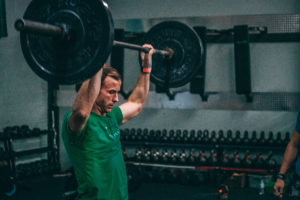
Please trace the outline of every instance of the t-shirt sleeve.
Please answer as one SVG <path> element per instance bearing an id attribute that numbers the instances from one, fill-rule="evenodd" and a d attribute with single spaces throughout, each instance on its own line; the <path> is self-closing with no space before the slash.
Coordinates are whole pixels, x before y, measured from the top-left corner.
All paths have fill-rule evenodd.
<path id="1" fill-rule="evenodd" d="M 83 133 L 86 127 L 86 124 L 85 127 L 79 132 L 74 132 L 70 129 L 69 124 L 69 119 L 72 112 L 71 110 L 67 112 L 64 116 L 62 124 L 62 132 L 64 132 L 68 134 L 72 134 L 81 135 L 81 133 Z"/>
<path id="2" fill-rule="evenodd" d="M 122 124 L 123 116 L 121 109 L 118 107 L 114 107 L 112 111 L 113 116 L 116 118 L 118 124 L 121 125 Z"/>
<path id="3" fill-rule="evenodd" d="M 295 128 L 296 132 L 300 134 L 300 112 L 298 112 L 297 120 L 296 127 Z"/>
<path id="4" fill-rule="evenodd" d="M 62 127 L 62 132 L 68 133 L 72 131 L 70 130 L 69 125 L 69 119 L 72 111 L 68 111 L 64 116 L 63 118 Z"/>

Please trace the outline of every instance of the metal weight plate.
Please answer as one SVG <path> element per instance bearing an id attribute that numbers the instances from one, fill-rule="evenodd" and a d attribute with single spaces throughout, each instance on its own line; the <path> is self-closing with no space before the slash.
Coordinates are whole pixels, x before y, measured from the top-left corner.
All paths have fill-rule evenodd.
<path id="1" fill-rule="evenodd" d="M 143 43 L 148 43 L 152 45 L 155 49 L 163 50 L 169 48 L 173 50 L 174 54 L 172 60 L 164 59 L 162 55 L 156 54 L 152 55 L 152 62 L 151 81 L 158 85 L 162 87 L 173 88 L 182 86 L 188 83 L 197 72 L 200 66 L 203 59 L 203 47 L 202 42 L 198 35 L 193 28 L 183 23 L 176 21 L 166 21 L 156 25 L 149 30 L 145 35 L 143 39 Z"/>
<path id="2" fill-rule="evenodd" d="M 93 76 L 103 65 L 106 61 L 112 49 L 114 34 L 114 27 L 111 14 L 105 2 L 101 0 L 53 0 L 49 1 L 39 0 L 33 0 L 29 5 L 24 15 L 24 19 L 61 26 L 64 25 L 71 28 L 72 34 L 71 40 L 67 42 L 52 37 L 35 34 L 31 34 L 21 31 L 21 45 L 24 56 L 28 64 L 37 75 L 50 82 L 55 82 L 59 84 L 72 84 L 81 82 Z"/>

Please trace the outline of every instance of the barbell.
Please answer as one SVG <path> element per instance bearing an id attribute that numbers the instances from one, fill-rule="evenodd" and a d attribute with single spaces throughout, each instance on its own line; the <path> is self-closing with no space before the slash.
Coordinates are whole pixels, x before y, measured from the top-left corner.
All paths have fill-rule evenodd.
<path id="1" fill-rule="evenodd" d="M 149 49 L 137 44 L 132 44 L 114 40 L 114 26 L 112 17 L 107 5 L 103 0 L 59 0 L 45 1 L 33 0 L 27 8 L 23 17 L 16 20 L 15 25 L 16 30 L 20 31 L 20 36 L 21 46 L 25 59 L 34 72 L 39 76 L 45 80 L 61 84 L 73 84 L 81 82 L 91 77 L 103 66 L 110 54 L 113 46 L 118 46 L 124 48 L 141 51 L 149 52 Z M 155 25 L 149 30 L 142 39 L 141 43 L 150 43 L 155 49 L 152 58 L 152 64 L 151 81 L 160 86 L 177 87 L 184 85 L 195 75 L 201 65 L 203 54 L 203 48 L 201 40 L 193 28 L 183 23 L 175 21 L 166 21 Z"/>

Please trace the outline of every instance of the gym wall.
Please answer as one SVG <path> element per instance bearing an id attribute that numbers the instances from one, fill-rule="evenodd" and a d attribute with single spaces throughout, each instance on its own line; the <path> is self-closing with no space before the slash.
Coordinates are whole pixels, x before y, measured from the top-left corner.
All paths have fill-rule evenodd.
<path id="1" fill-rule="evenodd" d="M 296 116 L 295 110 L 288 111 L 284 108 L 268 109 L 248 109 L 248 104 L 243 96 L 237 96 L 235 92 L 234 71 L 234 49 L 233 44 L 209 44 L 207 48 L 207 58 L 206 91 L 218 93 L 209 97 L 208 102 L 202 102 L 200 96 L 190 94 L 185 87 L 177 89 L 183 92 L 177 94 L 174 101 L 170 101 L 166 95 L 155 93 L 153 84 L 145 109 L 139 116 L 122 127 L 123 128 L 176 129 L 200 129 L 217 130 L 222 129 L 245 130 L 292 131 L 295 124 Z M 300 4 L 298 0 L 274 1 L 265 0 L 245 1 L 235 0 L 225 1 L 216 1 L 192 0 L 187 2 L 175 0 L 160 1 L 156 0 L 151 1 L 125 0 L 121 2 L 116 0 L 107 1 L 111 10 L 116 26 L 131 31 L 147 31 L 153 24 L 161 20 L 173 19 L 196 23 L 192 19 L 197 19 L 197 23 L 202 20 L 217 19 L 215 23 L 207 24 L 216 29 L 229 28 L 222 25 L 222 19 L 227 18 L 228 22 L 227 26 L 232 25 L 228 16 L 250 15 L 288 15 L 299 14 Z M 0 38 L 0 76 L 1 80 L 0 89 L 0 109 L 1 129 L 7 126 L 26 124 L 32 127 L 47 128 L 47 83 L 32 72 L 25 60 L 22 53 L 19 40 L 19 34 L 13 27 L 14 21 L 22 16 L 30 0 L 8 0 L 6 4 L 6 12 L 8 37 Z M 252 87 L 253 92 L 270 93 L 299 93 L 300 89 L 299 76 L 299 43 L 262 43 L 258 44 L 250 44 L 251 59 Z M 137 52 L 125 50 L 125 90 L 129 91 L 134 87 L 139 69 L 137 59 Z M 65 112 L 70 109 L 75 96 L 74 86 L 61 86 L 58 92 L 58 104 L 60 108 L 60 121 Z M 70 165 L 62 144 L 61 146 L 61 162 L 64 170 Z M 226 106 L 222 107 L 219 103 L 227 101 Z"/>

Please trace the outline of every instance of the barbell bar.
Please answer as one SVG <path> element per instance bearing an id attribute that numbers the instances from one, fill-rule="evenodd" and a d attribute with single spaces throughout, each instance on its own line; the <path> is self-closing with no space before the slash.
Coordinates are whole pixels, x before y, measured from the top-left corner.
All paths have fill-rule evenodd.
<path id="1" fill-rule="evenodd" d="M 72 31 L 71 27 L 66 26 L 62 24 L 62 27 L 60 26 L 44 23 L 28 20 L 21 18 L 20 18 L 15 21 L 15 29 L 19 31 L 26 31 L 30 33 L 43 35 L 48 36 L 52 36 L 56 38 L 60 38 L 63 40 L 71 41 L 73 36 L 72 35 Z M 114 46 L 118 46 L 124 48 L 141 51 L 147 53 L 151 50 L 150 49 L 139 45 L 114 40 L 113 43 Z M 154 49 L 154 54 L 159 54 L 163 56 L 165 57 L 163 58 L 171 59 L 173 55 L 172 49 L 168 48 L 166 50 L 162 50 Z"/>

